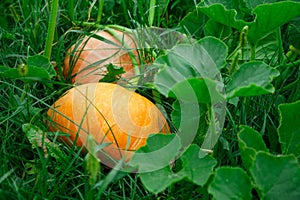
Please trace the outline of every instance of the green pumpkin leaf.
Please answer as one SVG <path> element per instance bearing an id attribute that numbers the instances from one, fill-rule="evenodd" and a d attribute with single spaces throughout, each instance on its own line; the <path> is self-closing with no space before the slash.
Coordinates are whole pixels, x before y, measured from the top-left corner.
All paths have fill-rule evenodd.
<path id="1" fill-rule="evenodd" d="M 252 9 L 256 8 L 257 6 L 262 4 L 273 3 L 277 2 L 277 0 L 257 0 L 255 1 L 245 1 L 245 4 L 247 8 Z"/>
<path id="2" fill-rule="evenodd" d="M 271 83 L 271 82 L 275 76 L 276 78 L 279 74 L 278 70 L 272 68 L 266 64 L 262 62 L 258 61 L 251 61 L 253 62 L 248 62 L 241 65 L 239 69 L 233 74 L 232 79 L 227 85 L 227 98 L 229 99 L 238 96 L 255 96 L 269 93 L 273 93 L 275 90 Z"/>
<path id="3" fill-rule="evenodd" d="M 178 83 L 173 86 L 170 91 L 168 95 L 170 97 L 176 98 L 176 97 L 180 96 L 180 100 L 183 101 L 189 101 L 193 102 L 193 99 L 197 100 L 196 103 L 198 100 L 198 103 L 211 104 L 218 102 L 224 101 L 225 99 L 224 97 L 217 88 L 217 82 L 214 81 L 208 78 L 198 79 L 200 78 L 190 78 L 186 80 Z"/>
<path id="4" fill-rule="evenodd" d="M 27 64 L 22 64 L 18 65 L 18 68 L 8 68 L 6 67 L 0 68 L 0 76 L 7 78 L 14 79 L 20 79 L 24 81 L 39 81 L 48 80 L 55 76 L 56 76 L 56 72 L 53 67 L 50 63 L 47 58 L 41 55 L 36 55 L 34 56 L 28 57 Z"/>
<path id="5" fill-rule="evenodd" d="M 228 9 L 233 9 L 237 10 L 241 7 L 241 3 L 243 3 L 235 0 L 204 0 L 203 3 L 203 4 L 207 6 L 215 4 L 221 4 Z"/>
<path id="6" fill-rule="evenodd" d="M 212 138 L 213 131 L 212 131 L 214 126 L 217 131 L 222 125 L 222 121 L 215 123 L 216 119 L 223 119 L 225 115 L 225 98 L 218 89 L 217 82 L 212 80 L 208 78 L 198 79 L 200 78 L 190 78 L 185 80 L 174 85 L 170 91 L 169 96 L 179 99 L 172 104 L 174 109 L 171 114 L 172 119 L 178 129 L 178 135 L 180 136 L 182 145 L 184 147 L 190 145 L 194 139 L 200 140 L 197 142 L 204 142 L 204 136 L 206 139 L 203 148 L 211 149 L 210 143 L 212 146 L 215 144 L 218 133 L 216 133 L 216 137 Z M 208 106 L 210 112 L 207 114 Z M 218 117 L 214 118 L 213 115 Z M 196 137 L 197 133 L 199 137 Z M 213 113 L 210 115 L 208 114 Z"/>
<path id="7" fill-rule="evenodd" d="M 189 147 L 180 158 L 183 162 L 183 168 L 176 174 L 178 175 L 186 178 L 192 182 L 198 185 L 203 186 L 208 180 L 210 176 L 213 172 L 213 168 L 216 166 L 217 162 L 214 158 L 208 155 L 204 157 L 200 157 L 203 153 L 199 146 L 193 144 L 189 146 Z"/>
<path id="8" fill-rule="evenodd" d="M 146 188 L 151 192 L 156 194 L 163 191 L 164 190 L 169 186 L 174 183 L 184 178 L 179 175 L 173 173 L 169 166 L 166 166 L 166 167 L 150 172 L 145 173 L 141 173 L 140 176 L 141 181 L 145 187 Z"/>
<path id="9" fill-rule="evenodd" d="M 241 17 L 238 18 L 237 11 L 233 6 L 227 7 L 219 3 L 215 4 L 207 3 L 203 3 L 199 5 L 198 9 L 205 14 L 215 21 L 230 27 L 240 30 L 245 26 L 249 26 L 248 39 L 252 44 L 257 44 L 258 41 L 281 26 L 294 18 L 299 16 L 300 4 L 299 2 L 287 1 L 270 3 L 266 5 L 265 0 L 263 5 L 261 2 L 256 2 L 255 4 L 251 4 L 247 3 L 246 5 L 251 8 L 255 7 L 251 12 L 256 16 L 252 22 L 247 22 Z"/>
<path id="10" fill-rule="evenodd" d="M 274 31 L 270 33 L 265 35 L 264 37 L 257 41 L 257 43 L 255 49 L 255 58 L 256 60 L 260 60 L 270 64 L 271 66 L 272 62 L 270 61 L 274 61 L 274 62 L 278 60 L 278 45 L 280 41 L 278 37 L 277 31 Z M 248 45 L 242 49 L 242 55 L 238 59 L 244 61 L 242 62 L 247 62 L 252 59 L 251 58 L 251 47 Z M 233 60 L 235 55 L 236 55 L 236 51 L 232 51 L 234 52 L 229 56 L 228 55 L 228 60 Z M 241 49 L 240 45 L 235 49 L 237 50 Z"/>
<path id="11" fill-rule="evenodd" d="M 244 166 L 248 169 L 250 168 L 255 158 L 256 154 L 256 152 L 261 151 L 268 151 L 266 145 L 263 140 L 261 135 L 256 131 L 250 127 L 246 126 L 242 126 L 239 128 L 241 128 L 240 132 L 238 134 L 238 142 L 242 160 Z"/>
<path id="12" fill-rule="evenodd" d="M 198 185 L 203 186 L 208 180 L 208 179 L 213 172 L 213 169 L 217 162 L 215 159 L 210 156 L 207 156 L 200 158 L 200 149 L 196 144 L 192 144 L 183 154 L 180 158 L 183 162 L 183 167 L 178 173 L 174 173 L 170 167 L 171 166 L 166 166 L 158 170 L 141 173 L 140 176 L 141 181 L 146 188 L 151 192 L 156 194 L 165 190 L 168 186 L 181 180 L 185 178 L 186 179 Z"/>
<path id="13" fill-rule="evenodd" d="M 138 149 L 134 154 L 132 158 L 129 163 L 130 166 L 138 167 L 138 173 L 150 172 L 164 168 L 169 165 L 171 161 L 175 159 L 175 158 L 179 153 L 181 146 L 180 142 L 180 138 L 175 134 L 153 134 L 148 137 L 146 145 Z"/>
<path id="14" fill-rule="evenodd" d="M 252 176 L 259 193 L 261 199 L 300 199 L 300 169 L 299 164 L 296 158 L 293 155 L 285 156 L 280 155 L 276 156 L 272 155 L 266 152 L 258 152 L 251 168 L 250 167 L 250 172 Z"/>
<path id="15" fill-rule="evenodd" d="M 36 55 L 34 56 L 28 57 L 27 64 L 29 66 L 31 66 L 40 67 L 46 70 L 51 78 L 55 76 L 56 76 L 56 72 L 53 67 L 49 61 L 45 56 L 40 55 Z"/>
<path id="16" fill-rule="evenodd" d="M 203 3 L 199 5 L 198 10 L 206 15 L 211 19 L 219 23 L 226 25 L 226 26 L 235 28 L 238 30 L 242 30 L 243 27 L 252 23 L 248 22 L 247 22 L 242 19 L 238 19 L 237 16 L 238 14 L 236 9 L 231 8 L 227 8 L 222 4 L 219 3 L 215 4 L 205 4 Z"/>
<path id="17" fill-rule="evenodd" d="M 190 102 L 184 102 L 177 100 L 172 104 L 172 109 L 171 116 L 172 122 L 174 125 L 178 130 L 178 134 L 181 138 L 181 141 L 183 145 L 192 143 L 193 141 L 198 143 L 199 144 L 203 143 L 204 138 L 207 131 L 207 127 L 208 125 L 206 119 L 207 110 L 207 106 L 196 103 Z"/>
<path id="18" fill-rule="evenodd" d="M 160 57 L 155 61 L 153 65 L 162 69 L 154 76 L 154 84 L 157 88 L 163 95 L 167 96 L 172 87 L 179 82 L 181 82 L 189 78 L 196 77 L 206 77 L 211 79 L 215 81 L 219 74 L 219 70 L 225 66 L 225 61 L 227 54 L 227 48 L 225 44 L 218 39 L 211 37 L 206 37 L 193 44 L 184 44 L 175 46 L 174 48 L 168 51 L 167 55 Z"/>
<path id="19" fill-rule="evenodd" d="M 220 130 L 223 123 L 222 121 L 215 122 L 216 119 L 223 119 L 225 115 L 223 111 L 225 110 L 222 87 L 223 86 L 220 75 L 219 69 L 225 66 L 225 61 L 227 53 L 227 48 L 225 44 L 218 39 L 211 37 L 206 37 L 193 44 L 188 44 L 178 45 L 169 51 L 167 55 L 158 58 L 154 63 L 161 70 L 154 76 L 154 85 L 158 90 L 161 93 L 166 96 L 175 98 L 178 100 L 176 107 L 181 109 L 172 114 L 173 119 L 177 118 L 178 134 L 180 136 L 182 147 L 186 147 L 191 144 L 197 134 L 200 121 L 200 104 L 208 104 L 205 106 L 210 107 L 210 115 L 208 120 L 210 124 L 207 133 L 207 139 L 203 147 L 209 149 L 214 145 L 219 135 L 216 130 Z M 200 91 L 204 89 L 203 93 Z M 218 102 L 221 104 L 217 106 Z"/>
<path id="20" fill-rule="evenodd" d="M 209 193 L 211 193 L 215 199 L 229 200 L 230 199 L 242 199 L 246 200 L 248 199 L 252 199 L 251 191 L 252 189 L 251 181 L 249 177 L 242 168 L 236 167 L 220 167 L 216 169 L 215 175 L 213 179 L 208 188 Z"/>
<path id="21" fill-rule="evenodd" d="M 107 68 L 108 73 L 106 74 L 105 75 L 99 82 L 110 82 L 108 83 L 114 82 L 118 80 L 121 74 L 125 73 L 124 69 L 122 68 L 124 67 L 119 67 L 114 65 L 110 63 L 106 66 Z"/>
<path id="22" fill-rule="evenodd" d="M 252 43 L 256 44 L 258 40 L 259 40 L 266 35 L 272 32 L 289 21 L 296 17 L 300 16 L 300 2 L 288 1 L 281 1 L 283 2 L 279 2 L 268 4 L 262 4 L 257 6 L 253 11 L 253 12 L 256 16 L 256 17 L 253 24 L 249 27 L 248 38 Z"/>
<path id="23" fill-rule="evenodd" d="M 181 20 L 180 25 L 182 27 L 183 31 L 187 33 L 187 35 L 200 38 L 203 34 L 203 27 L 205 23 L 205 16 L 203 13 L 199 12 L 197 10 L 189 13 Z"/>
<path id="24" fill-rule="evenodd" d="M 0 76 L 1 74 L 2 73 L 10 69 L 10 68 L 6 66 L 0 65 Z"/>
<path id="25" fill-rule="evenodd" d="M 172 105 L 172 109 L 171 116 L 172 122 L 177 129 L 183 124 L 190 124 L 186 126 L 191 128 L 192 124 L 195 128 L 197 128 L 197 124 L 201 122 L 199 120 L 201 116 L 202 115 L 206 112 L 206 109 L 202 109 L 202 106 L 201 109 L 197 103 L 184 103 L 184 105 L 187 107 L 183 110 L 182 106 L 183 106 L 183 102 L 178 101 L 180 100 L 175 100 Z M 199 108 L 197 109 L 197 111 L 195 107 Z M 196 120 L 195 121 L 195 122 L 192 121 Z"/>
<path id="26" fill-rule="evenodd" d="M 46 69 L 39 67 L 33 66 L 21 65 L 17 68 L 11 68 L 7 70 L 6 70 L 0 75 L 6 78 L 15 79 L 20 79 L 26 81 L 40 81 L 44 80 L 49 79 L 51 78 L 48 73 Z"/>
<path id="27" fill-rule="evenodd" d="M 213 36 L 220 39 L 224 39 L 228 37 L 232 34 L 232 30 L 231 27 L 221 24 L 211 19 L 207 21 L 204 28 L 204 32 L 206 36 Z"/>
<path id="28" fill-rule="evenodd" d="M 300 50 L 300 39 L 299 41 L 300 35 L 300 16 L 296 18 L 291 21 L 288 27 L 288 38 L 289 44 L 290 44 L 297 49 Z"/>
<path id="29" fill-rule="evenodd" d="M 278 60 L 276 59 L 278 56 L 278 44 L 280 44 L 279 37 L 278 39 L 277 31 L 273 31 L 273 32 L 267 34 L 259 40 L 258 39 L 255 51 L 255 59 L 262 60 L 266 62 L 266 63 L 270 63 L 270 61 L 274 60 Z M 250 50 L 249 52 L 249 59 L 250 57 Z"/>
<path id="30" fill-rule="evenodd" d="M 278 128 L 279 140 L 281 144 L 281 147 L 283 154 L 294 154 L 299 157 L 300 155 L 300 111 L 300 101 L 297 101 L 297 102 L 285 104 L 280 104 L 279 106 L 280 116 L 281 116 L 280 120 L 280 124 Z"/>

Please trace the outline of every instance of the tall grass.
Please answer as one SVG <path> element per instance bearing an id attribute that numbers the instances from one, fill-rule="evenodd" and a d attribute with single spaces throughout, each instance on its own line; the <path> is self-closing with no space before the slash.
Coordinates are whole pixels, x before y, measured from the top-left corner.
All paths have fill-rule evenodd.
<path id="1" fill-rule="evenodd" d="M 179 23 L 186 14 L 193 9 L 199 1 L 180 0 L 125 0 L 121 1 L 109 0 L 105 1 L 71 0 L 60 0 L 58 6 L 57 18 L 52 42 L 48 44 L 52 51 L 46 53 L 50 60 L 56 63 L 58 70 L 58 77 L 49 84 L 49 82 L 26 82 L 0 78 L 0 199 L 93 199 L 97 198 L 110 199 L 174 199 L 211 198 L 204 189 L 183 181 L 172 185 L 162 193 L 155 195 L 150 193 L 144 188 L 136 174 L 129 174 L 101 166 L 99 172 L 96 183 L 92 185 L 89 180 L 89 173 L 86 168 L 86 157 L 78 147 L 66 145 L 56 139 L 57 135 L 48 132 L 48 125 L 44 123 L 45 113 L 56 99 L 72 86 L 69 80 L 65 80 L 62 75 L 62 63 L 68 49 L 88 32 L 104 25 L 112 24 L 124 26 L 128 28 L 143 28 L 151 25 L 164 28 L 169 27 L 179 27 Z M 250 126 L 261 132 L 271 151 L 278 152 L 279 144 L 274 142 L 277 136 L 276 131 L 279 123 L 277 118 L 278 114 L 277 105 L 281 102 L 291 102 L 299 98 L 298 89 L 292 91 L 288 88 L 299 84 L 299 72 L 291 67 L 287 67 L 275 82 L 276 86 L 279 90 L 273 95 L 268 95 L 244 98 L 242 102 L 230 102 L 227 107 L 226 120 L 224 130 L 214 150 L 219 165 L 240 165 L 241 161 L 237 141 L 238 128 L 241 124 Z M 37 54 L 45 54 L 44 50 L 50 17 L 50 0 L 31 1 L 27 0 L 2 0 L 0 4 L 0 31 L 0 66 L 15 68 L 20 64 L 25 63 L 28 57 Z M 28 123 L 33 124 L 50 137 L 53 144 L 59 147 L 63 155 L 61 160 L 46 154 L 45 149 L 33 146 L 29 141 L 22 129 L 23 125 Z M 159 98 L 145 88 L 140 88 L 139 92 L 150 98 Z M 223 41 L 233 50 L 236 44 L 229 44 L 237 38 L 233 36 Z M 168 109 L 172 109 L 171 103 L 163 100 L 164 106 Z M 278 61 L 270 61 L 275 67 Z"/>
<path id="2" fill-rule="evenodd" d="M 65 145 L 56 140 L 56 136 L 48 132 L 48 125 L 44 123 L 45 113 L 50 106 L 71 85 L 63 78 L 60 70 L 58 79 L 51 83 L 53 87 L 43 82 L 25 82 L 18 80 L 0 79 L 0 199 L 93 199 L 97 197 L 108 199 L 153 199 L 154 195 L 149 193 L 140 183 L 137 175 L 123 173 L 119 171 L 107 169 L 102 165 L 96 185 L 90 185 L 88 172 L 86 170 L 86 160 L 85 155 L 81 154 L 78 148 Z M 25 63 L 29 55 L 44 54 L 60 68 L 66 51 L 81 35 L 72 30 L 92 30 L 92 26 L 85 26 L 83 22 L 124 25 L 131 28 L 148 26 L 150 24 L 157 26 L 163 26 L 179 23 L 178 19 L 165 19 L 174 16 L 168 10 L 170 1 L 133 1 L 129 0 L 121 1 L 98 1 L 93 7 L 90 1 L 84 0 L 74 1 L 60 0 L 58 6 L 57 19 L 50 18 L 51 7 L 49 3 L 54 1 L 43 0 L 39 1 L 19 0 L 15 1 L 6 0 L 0 2 L 0 8 L 5 12 L 0 14 L 0 65 L 16 68 L 20 64 Z M 30 123 L 35 125 L 52 139 L 53 144 L 58 145 L 64 156 L 61 161 L 46 153 L 44 148 L 32 146 L 22 129 L 22 124 Z M 46 45 L 47 32 L 50 20 L 57 25 L 51 30 L 53 34 Z M 45 43 L 47 48 L 44 52 Z"/>

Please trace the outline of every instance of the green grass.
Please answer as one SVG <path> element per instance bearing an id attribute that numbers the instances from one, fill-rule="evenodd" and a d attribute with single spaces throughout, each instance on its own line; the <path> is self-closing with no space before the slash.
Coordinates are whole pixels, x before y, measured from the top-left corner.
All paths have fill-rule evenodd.
<path id="1" fill-rule="evenodd" d="M 48 127 L 43 121 L 45 117 L 45 113 L 51 104 L 71 85 L 59 79 L 51 87 L 40 82 L 24 84 L 22 81 L 16 80 L 1 79 L 0 86 L 0 183 L 0 199 L 91 199 L 101 196 L 106 199 L 154 199 L 154 195 L 150 193 L 143 187 L 135 174 L 111 174 L 111 178 L 106 180 L 108 185 L 106 187 L 100 186 L 94 188 L 89 185 L 88 174 L 85 168 L 85 158 L 78 149 L 68 147 L 56 141 L 65 156 L 63 162 L 59 162 L 50 156 L 46 157 L 42 148 L 33 148 L 22 130 L 22 125 L 26 123 L 33 123 L 46 133 Z M 31 1 L 23 0 L 13 1 L 8 0 L 0 2 L 0 7 L 3 11 L 0 16 L 1 25 L 0 30 L 0 65 L 8 66 L 14 68 L 20 64 L 26 62 L 28 56 L 44 53 L 50 10 L 49 1 Z M 74 25 L 71 19 L 75 21 L 87 21 L 94 22 L 97 17 L 97 6 L 90 8 L 90 1 L 74 1 L 73 8 L 68 5 L 68 1 L 60 1 L 52 51 L 51 61 L 55 61 L 59 68 L 67 50 L 80 35 L 75 33 L 67 32 L 71 29 L 91 30 L 91 28 L 83 26 L 79 27 Z M 105 1 L 101 24 L 116 24 L 131 27 L 145 26 L 147 22 L 145 14 L 148 9 L 141 0 L 137 5 L 132 1 L 126 1 L 120 4 L 116 1 Z M 158 8 L 163 10 L 160 21 L 153 21 L 154 25 L 171 24 L 177 24 L 179 19 L 173 19 L 174 15 L 169 13 L 171 9 L 167 11 L 163 4 Z M 99 180 L 109 176 L 110 170 L 101 165 Z M 179 5 L 173 9 L 175 13 L 181 9 Z M 170 15 L 172 19 L 166 21 L 166 15 Z M 175 17 L 182 17 L 186 12 L 182 10 L 181 15 Z"/>
<path id="2" fill-rule="evenodd" d="M 170 186 L 163 192 L 156 195 L 148 191 L 139 180 L 139 175 L 113 171 L 101 165 L 98 177 L 99 182 L 93 186 L 89 184 L 89 173 L 86 169 L 86 158 L 77 147 L 70 147 L 56 140 L 56 136 L 50 135 L 53 144 L 58 145 L 64 155 L 63 159 L 58 160 L 51 156 L 46 156 L 43 148 L 34 148 L 21 128 L 23 124 L 32 123 L 46 133 L 48 128 L 45 119 L 45 113 L 55 100 L 73 85 L 62 78 L 62 74 L 58 74 L 57 78 L 50 83 L 42 82 L 35 82 L 25 83 L 21 80 L 13 80 L 5 78 L 0 78 L 0 199 L 93 199 L 97 198 L 110 199 L 192 199 L 199 198 L 208 199 L 212 196 L 206 192 L 206 186 L 200 187 L 184 180 Z M 271 152 L 280 152 L 280 146 L 276 132 L 279 123 L 277 106 L 281 103 L 299 101 L 299 69 L 291 67 L 282 70 L 282 75 L 273 81 L 277 89 L 275 93 L 254 97 L 246 97 L 236 105 L 228 104 L 225 124 L 222 136 L 215 147 L 214 155 L 218 162 L 218 166 L 228 165 L 233 166 L 241 166 L 241 159 L 238 146 L 237 135 L 240 125 L 248 125 L 262 133 L 265 141 Z M 2 0 L 0 4 L 0 66 L 6 66 L 14 68 L 23 63 L 31 56 L 44 53 L 50 10 L 49 1 L 45 0 L 36 1 L 22 0 Z M 159 4 L 155 9 L 154 18 L 149 21 L 148 14 L 154 10 L 149 9 L 150 1 L 132 1 L 128 0 L 120 1 L 108 0 L 104 4 L 100 25 L 114 24 L 121 25 L 131 28 L 146 27 L 150 24 L 161 27 L 176 27 L 188 12 L 193 10 L 197 1 L 155 1 Z M 67 50 L 81 35 L 69 30 L 84 30 L 89 31 L 94 28 L 79 22 L 92 22 L 99 20 L 98 9 L 98 0 L 93 8 L 90 1 L 84 0 L 74 1 L 60 0 L 59 9 L 52 50 L 51 59 L 60 69 Z M 237 35 L 233 35 L 223 40 L 230 48 L 230 53 L 235 48 Z M 283 42 L 287 40 L 286 28 L 282 29 Z M 268 62 L 274 67 L 280 64 L 280 60 Z M 171 108 L 171 103 L 166 102 L 165 107 Z M 285 43 L 284 50 L 289 48 Z M 224 70 L 224 77 L 228 76 Z M 143 93 L 142 89 L 138 92 Z"/>

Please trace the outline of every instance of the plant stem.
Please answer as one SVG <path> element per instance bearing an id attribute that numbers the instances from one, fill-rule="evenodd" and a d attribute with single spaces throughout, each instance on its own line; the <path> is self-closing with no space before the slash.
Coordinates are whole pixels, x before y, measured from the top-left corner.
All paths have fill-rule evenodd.
<path id="1" fill-rule="evenodd" d="M 243 51 L 240 50 L 236 51 L 236 52 L 230 66 L 229 71 L 229 75 L 231 75 L 236 72 L 236 71 L 238 68 L 238 64 L 240 57 L 242 53 L 242 52 Z"/>
<path id="2" fill-rule="evenodd" d="M 127 33 L 131 33 L 129 34 L 133 33 L 133 30 L 129 28 L 122 26 L 114 24 L 110 25 L 105 26 L 111 28 Z"/>
<path id="3" fill-rule="evenodd" d="M 286 64 L 285 67 L 295 67 L 299 65 L 300 63 L 300 59 L 291 63 Z"/>
<path id="4" fill-rule="evenodd" d="M 282 44 L 281 30 L 280 27 L 278 27 L 276 32 L 276 36 L 278 41 L 278 60 L 279 58 L 278 62 L 281 63 L 283 62 L 281 61 L 285 60 L 281 58 L 284 58 L 284 52 Z"/>
<path id="5" fill-rule="evenodd" d="M 74 21 L 74 13 L 75 5 L 74 7 L 75 3 L 74 5 L 74 0 L 69 0 L 68 3 L 68 10 L 69 16 L 71 21 Z"/>
<path id="6" fill-rule="evenodd" d="M 49 61 L 51 57 L 52 45 L 54 39 L 54 35 L 56 26 L 56 22 L 58 7 L 58 0 L 53 0 L 52 2 L 50 14 L 50 18 L 48 28 L 47 35 L 44 52 L 44 55 Z"/>
<path id="7" fill-rule="evenodd" d="M 98 29 L 102 29 L 104 27 L 94 22 L 90 22 L 82 21 L 84 22 L 77 21 L 74 23 L 78 26 L 83 27 L 89 27 Z"/>
<path id="8" fill-rule="evenodd" d="M 246 114 L 247 112 L 246 111 L 248 106 L 247 105 L 247 97 L 241 97 L 241 104 L 240 119 L 240 124 L 245 125 L 246 125 L 246 118 L 247 120 Z"/>
<path id="9" fill-rule="evenodd" d="M 254 61 L 256 56 L 256 44 L 250 44 L 251 48 L 251 50 L 250 61 Z"/>
<path id="10" fill-rule="evenodd" d="M 205 137 L 207 137 L 206 138 L 202 144 L 201 147 L 202 150 L 199 155 L 200 159 L 201 158 L 208 154 L 206 153 L 214 154 L 213 149 L 218 139 L 219 135 L 216 128 L 217 125 L 216 120 L 214 109 L 214 105 L 208 104 L 207 105 L 208 111 L 209 127 Z"/>
<path id="11" fill-rule="evenodd" d="M 104 0 L 99 0 L 99 4 L 97 18 L 97 23 L 100 23 L 102 16 L 103 8 L 104 4 Z"/>

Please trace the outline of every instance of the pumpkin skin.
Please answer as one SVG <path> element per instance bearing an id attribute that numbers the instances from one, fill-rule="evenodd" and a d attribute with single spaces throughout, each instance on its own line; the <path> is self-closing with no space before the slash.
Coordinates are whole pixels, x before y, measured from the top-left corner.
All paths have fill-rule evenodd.
<path id="1" fill-rule="evenodd" d="M 94 33 L 111 42 L 110 43 L 91 37 L 86 36 L 79 44 L 74 44 L 68 51 L 65 59 L 63 65 L 63 74 L 66 79 L 70 78 L 70 74 L 72 77 L 72 83 L 81 84 L 99 82 L 100 79 L 104 77 L 107 72 L 105 65 L 110 63 L 114 65 L 119 67 L 123 67 L 125 73 L 121 77 L 125 78 L 129 78 L 135 75 L 133 68 L 132 59 L 129 54 L 130 53 L 132 54 L 136 62 L 138 63 L 137 43 L 132 34 L 123 32 L 119 30 L 113 29 L 115 36 L 107 31 L 103 30 Z"/>
<path id="2" fill-rule="evenodd" d="M 47 113 L 50 122 L 49 131 L 60 131 L 70 134 L 69 138 L 72 142 L 62 135 L 62 139 L 71 145 L 77 137 L 75 145 L 85 147 L 88 134 L 92 135 L 97 144 L 112 143 L 105 147 L 102 152 L 97 152 L 101 162 L 109 167 L 113 167 L 117 161 L 124 157 L 125 161 L 129 161 L 132 156 L 134 151 L 140 147 L 145 145 L 148 135 L 156 133 L 169 133 L 169 127 L 164 117 L 158 108 L 150 101 L 144 97 L 123 87 L 116 84 L 108 83 L 91 83 L 77 86 L 69 90 L 59 99 L 54 103 Z"/>

